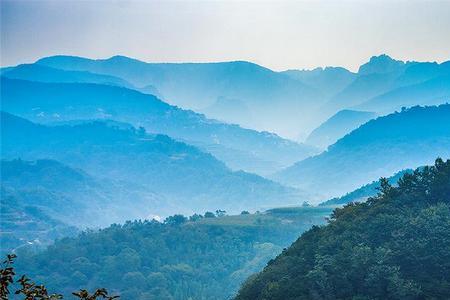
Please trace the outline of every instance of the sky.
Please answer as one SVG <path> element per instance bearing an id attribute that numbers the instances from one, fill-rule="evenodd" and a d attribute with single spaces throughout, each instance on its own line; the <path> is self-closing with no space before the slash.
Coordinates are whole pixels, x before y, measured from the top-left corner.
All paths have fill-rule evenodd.
<path id="1" fill-rule="evenodd" d="M 450 59 L 450 1 L 382 1 L 185 1 L 67 1 L 45 1 L 1 0 L 1 20 L 0 65 L 5 66 L 32 62 L 41 57 L 59 54 L 83 56 L 93 58 L 105 58 L 120 54 L 150 62 L 200 62 L 248 60 L 275 70 L 296 69 L 310 69 L 322 66 L 342 66 L 355 71 L 372 56 L 385 53 L 397 59 L 441 62 Z"/>

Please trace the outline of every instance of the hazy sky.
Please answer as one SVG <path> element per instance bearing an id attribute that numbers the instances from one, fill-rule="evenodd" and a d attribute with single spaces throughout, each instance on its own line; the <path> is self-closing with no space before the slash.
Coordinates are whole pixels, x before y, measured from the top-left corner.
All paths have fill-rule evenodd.
<path id="1" fill-rule="evenodd" d="M 398 59 L 426 61 L 441 61 L 450 59 L 450 1 L 262 1 L 49 1 L 1 1 L 1 66 L 35 61 L 39 57 L 57 54 L 67 54 L 99 58 L 121 54 L 152 62 L 199 62 L 241 60 L 249 60 L 277 70 L 292 68 L 310 68 L 329 65 L 347 67 L 354 70 L 371 56 L 386 53 Z"/>

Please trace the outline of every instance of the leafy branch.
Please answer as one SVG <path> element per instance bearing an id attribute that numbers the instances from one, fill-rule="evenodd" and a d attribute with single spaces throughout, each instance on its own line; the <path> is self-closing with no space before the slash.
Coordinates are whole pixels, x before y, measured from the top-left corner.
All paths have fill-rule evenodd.
<path id="1" fill-rule="evenodd" d="M 0 276 L 0 300 L 8 300 L 11 293 L 10 289 L 13 284 L 16 283 L 20 286 L 14 293 L 16 295 L 22 295 L 24 300 L 52 300 L 63 299 L 62 294 L 49 294 L 47 288 L 43 285 L 39 285 L 35 283 L 25 275 L 23 275 L 15 281 L 14 278 L 16 274 L 13 265 L 16 258 L 16 254 L 8 254 L 5 260 L 1 263 Z M 118 299 L 120 296 L 110 296 L 107 290 L 103 288 L 97 290 L 91 295 L 86 289 L 71 293 L 77 298 L 83 300 L 91 300 L 102 299 L 111 300 Z"/>

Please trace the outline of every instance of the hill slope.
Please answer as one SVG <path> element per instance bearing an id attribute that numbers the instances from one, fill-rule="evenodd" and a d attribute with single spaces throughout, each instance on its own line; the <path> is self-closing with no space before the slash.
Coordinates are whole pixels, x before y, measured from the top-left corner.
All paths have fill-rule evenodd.
<path id="1" fill-rule="evenodd" d="M 18 192 L 2 185 L 1 189 L 0 202 L 1 207 L 0 212 L 0 245 L 1 243 L 0 255 L 4 255 L 25 246 L 29 247 L 34 246 L 38 248 L 49 244 L 56 239 L 75 235 L 78 231 L 78 229 L 54 218 L 41 209 L 40 207 L 29 203 L 24 199 L 30 196 L 30 193 Z"/>
<path id="2" fill-rule="evenodd" d="M 150 217 L 151 212 L 160 206 L 170 207 L 170 202 L 164 204 L 164 197 L 151 192 L 151 190 L 135 185 L 126 184 L 117 180 L 99 179 L 88 174 L 80 169 L 70 167 L 54 160 L 40 159 L 33 161 L 26 161 L 18 159 L 1 161 L 2 188 L 23 205 L 36 207 L 46 214 L 59 221 L 79 228 L 105 226 L 115 222 L 122 222 L 127 219 L 142 218 Z M 2 151 L 2 156 L 13 156 L 35 158 L 35 153 L 25 154 L 21 153 L 20 145 L 14 148 L 18 150 L 15 155 L 8 144 L 12 140 L 8 136 L 3 140 Z M 41 141 L 52 143 L 57 148 L 55 141 L 47 138 Z M 40 154 L 38 158 L 45 156 L 45 154 Z M 27 131 L 31 133 L 38 133 L 35 131 Z M 61 149 L 54 149 L 55 153 Z M 20 141 L 19 137 L 16 141 Z"/>
<path id="3" fill-rule="evenodd" d="M 345 110 L 341 110 L 323 123 L 320 126 L 313 130 L 306 140 L 305 143 L 316 146 L 323 149 L 336 142 L 336 141 L 368 121 L 376 117 L 375 113 L 365 111 Z"/>
<path id="4" fill-rule="evenodd" d="M 50 244 L 54 239 L 72 235 L 80 229 L 105 226 L 131 219 L 151 218 L 157 211 L 168 213 L 175 209 L 168 200 L 141 185 L 122 182 L 117 180 L 101 179 L 96 178 L 79 169 L 75 169 L 54 160 L 46 160 L 27 161 L 16 159 L 14 160 L 1 160 L 1 186 L 2 192 L 0 198 L 2 202 L 0 240 L 2 251 L 10 251 L 15 248 L 30 245 L 39 248 Z M 2 155 L 7 155 L 12 153 L 7 148 L 11 138 L 5 137 L 2 141 Z M 42 139 L 43 143 L 51 141 L 48 139 Z M 26 131 L 31 134 L 32 130 Z M 17 155 L 22 156 L 19 151 Z M 8 153 L 4 153 L 5 148 Z"/>
<path id="5" fill-rule="evenodd" d="M 2 78 L 1 103 L 4 111 L 38 122 L 45 122 L 64 121 L 78 119 L 97 119 L 106 118 L 133 124 L 135 127 L 142 126 L 146 128 L 148 132 L 165 134 L 177 139 L 196 144 L 201 144 L 203 148 L 224 159 L 229 166 L 236 169 L 240 166 L 243 170 L 264 173 L 268 173 L 306 157 L 315 152 L 313 148 L 290 141 L 268 132 L 259 132 L 208 119 L 202 115 L 175 107 L 161 101 L 154 96 L 123 88 L 96 84 L 64 83 L 42 83 Z M 250 158 L 237 160 L 230 157 L 220 156 L 222 147 L 244 153 Z M 267 169 L 266 162 L 272 162 Z M 262 166 L 259 161 L 263 162 Z"/>
<path id="6" fill-rule="evenodd" d="M 357 105 L 371 98 L 386 92 L 392 89 L 397 78 L 402 75 L 406 68 L 414 63 L 405 63 L 401 61 L 393 59 L 386 55 L 372 56 L 368 62 L 360 66 L 359 70 L 355 79 L 341 91 L 333 96 L 330 100 L 323 108 L 325 111 L 332 112 L 335 110 L 340 110 Z"/>
<path id="7" fill-rule="evenodd" d="M 380 194 L 364 203 L 354 204 L 335 210 L 328 225 L 321 227 L 316 227 L 305 233 L 292 245 L 274 260 L 270 261 L 262 273 L 249 278 L 240 291 L 236 299 L 241 300 L 250 300 L 269 299 L 273 300 L 306 299 L 447 299 L 450 292 L 450 197 L 450 161 L 437 160 L 435 166 L 403 176 L 396 189 L 384 183 Z"/>
<path id="8" fill-rule="evenodd" d="M 319 206 L 338 206 L 347 204 L 351 202 L 364 202 L 370 197 L 376 196 L 381 186 L 382 179 L 374 181 L 359 188 L 340 197 L 336 197 L 326 201 L 319 204 Z M 390 184 L 394 186 L 398 184 L 399 179 L 402 178 L 405 173 L 412 173 L 414 170 L 409 169 L 398 172 L 392 176 L 387 179 Z"/>
<path id="9" fill-rule="evenodd" d="M 399 110 L 403 107 L 408 107 L 426 104 L 430 105 L 446 103 L 450 102 L 450 75 L 434 78 L 420 83 L 397 88 L 366 101 L 356 106 L 356 109 L 369 110 L 384 114 Z"/>
<path id="10" fill-rule="evenodd" d="M 298 191 L 285 187 L 256 175 L 243 172 L 233 172 L 214 157 L 192 146 L 173 140 L 167 136 L 147 134 L 144 130 L 122 129 L 100 122 L 85 123 L 72 126 L 57 126 L 49 127 L 35 124 L 23 119 L 2 112 L 1 120 L 2 146 L 2 158 L 13 159 L 18 157 L 28 160 L 33 160 L 46 158 L 60 161 L 72 167 L 80 168 L 95 177 L 122 182 L 123 189 L 130 191 L 138 188 L 143 190 L 147 196 L 157 194 L 159 200 L 147 210 L 147 216 L 151 214 L 166 214 L 176 212 L 187 212 L 222 209 L 236 213 L 244 209 L 255 209 L 282 203 L 298 203 Z"/>
<path id="11" fill-rule="evenodd" d="M 341 139 L 321 154 L 301 161 L 277 174 L 275 178 L 282 182 L 300 187 L 304 189 L 321 191 L 326 199 L 355 189 L 382 176 L 388 176 L 402 169 L 413 168 L 427 164 L 437 156 L 450 157 L 450 105 L 441 105 L 436 107 L 415 107 L 370 121 L 352 132 Z"/>

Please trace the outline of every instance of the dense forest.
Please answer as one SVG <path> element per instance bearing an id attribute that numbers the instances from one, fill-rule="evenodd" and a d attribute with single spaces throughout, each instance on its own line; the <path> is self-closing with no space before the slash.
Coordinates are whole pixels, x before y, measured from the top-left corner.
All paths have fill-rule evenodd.
<path id="1" fill-rule="evenodd" d="M 295 243 L 276 258 L 268 263 L 263 272 L 248 279 L 241 289 L 236 300 L 279 299 L 423 299 L 448 299 L 450 290 L 450 160 L 445 161 L 437 159 L 434 166 L 419 168 L 411 174 L 407 172 L 398 182 L 398 187 L 392 187 L 386 179 L 382 180 L 380 191 L 377 196 L 369 198 L 365 203 L 351 203 L 334 211 L 327 225 L 314 227 L 302 235 Z"/>
<path id="2" fill-rule="evenodd" d="M 17 269 L 18 274 L 26 274 L 38 282 L 46 284 L 50 292 L 58 292 L 68 296 L 72 291 L 84 288 L 92 290 L 102 287 L 126 300 L 153 299 L 228 299 L 237 291 L 241 283 L 250 275 L 261 270 L 266 263 L 294 241 L 297 236 L 315 224 L 322 224 L 332 209 L 325 207 L 305 207 L 270 210 L 266 212 L 250 214 L 244 210 L 241 215 L 227 216 L 224 211 L 208 212 L 202 215 L 196 214 L 188 218 L 181 215 L 176 215 L 166 218 L 164 222 L 148 221 L 140 221 L 128 222 L 122 225 L 114 225 L 98 231 L 87 231 L 74 238 L 66 238 L 58 240 L 44 251 L 37 252 L 25 247 L 18 250 Z"/>

